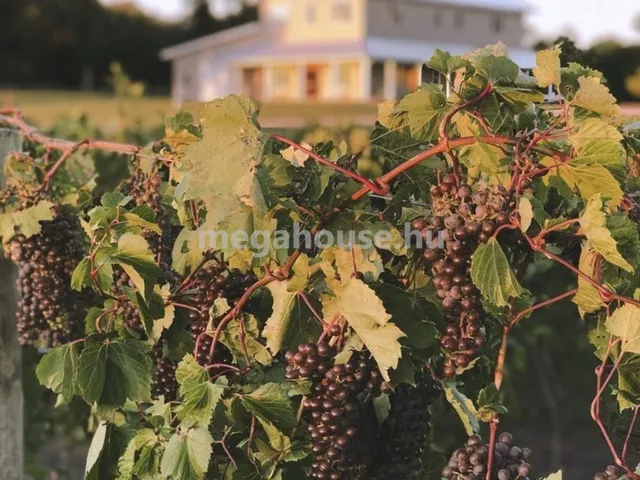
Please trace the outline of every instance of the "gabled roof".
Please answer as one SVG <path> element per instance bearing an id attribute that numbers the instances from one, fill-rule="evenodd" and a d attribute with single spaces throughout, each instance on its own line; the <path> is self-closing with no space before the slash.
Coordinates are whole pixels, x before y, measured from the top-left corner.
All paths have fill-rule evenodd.
<path id="1" fill-rule="evenodd" d="M 256 36 L 262 32 L 262 24 L 258 21 L 248 23 L 189 41 L 161 50 L 160 57 L 163 60 L 171 60 L 212 48 L 216 48 L 228 43 L 232 43 L 252 37 Z"/>
<path id="2" fill-rule="evenodd" d="M 461 6 L 484 9 L 508 11 L 513 12 L 524 12 L 530 9 L 525 1 L 521 0 L 419 0 L 425 3 Z"/>

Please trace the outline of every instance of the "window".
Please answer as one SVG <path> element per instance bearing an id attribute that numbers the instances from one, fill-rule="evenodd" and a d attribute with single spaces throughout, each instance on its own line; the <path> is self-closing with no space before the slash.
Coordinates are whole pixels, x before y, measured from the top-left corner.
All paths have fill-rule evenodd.
<path id="1" fill-rule="evenodd" d="M 351 21 L 352 15 L 352 6 L 350 0 L 334 0 L 332 7 L 332 18 L 337 21 L 344 22 L 346 23 Z"/>
<path id="2" fill-rule="evenodd" d="M 307 2 L 304 7 L 304 16 L 306 23 L 311 24 L 315 24 L 317 15 L 316 11 L 316 7 L 315 3 L 311 2 Z"/>
<path id="3" fill-rule="evenodd" d="M 388 7 L 388 18 L 390 22 L 394 25 L 400 24 L 403 20 L 402 15 L 400 9 L 401 8 L 397 5 L 390 4 Z"/>
<path id="4" fill-rule="evenodd" d="M 494 15 L 492 23 L 493 23 L 493 28 L 494 32 L 498 33 L 502 32 L 504 27 L 502 15 L 497 14 L 495 15 Z"/>
<path id="5" fill-rule="evenodd" d="M 435 13 L 434 11 L 433 22 L 434 26 L 439 27 L 441 27 L 443 22 L 443 16 L 441 11 L 436 11 Z"/>
<path id="6" fill-rule="evenodd" d="M 340 64 L 338 72 L 338 82 L 342 91 L 348 88 L 350 84 L 350 77 L 351 69 L 349 64 Z"/>
<path id="7" fill-rule="evenodd" d="M 456 28 L 460 28 L 464 27 L 464 13 L 462 12 L 455 12 L 454 20 L 454 24 Z"/>

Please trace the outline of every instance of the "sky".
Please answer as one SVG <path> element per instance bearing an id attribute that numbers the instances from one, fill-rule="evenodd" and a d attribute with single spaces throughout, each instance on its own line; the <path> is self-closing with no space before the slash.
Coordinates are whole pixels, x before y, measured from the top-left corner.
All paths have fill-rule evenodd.
<path id="1" fill-rule="evenodd" d="M 578 42 L 580 46 L 587 46 L 597 40 L 616 38 L 625 42 L 640 42 L 640 32 L 636 32 L 633 26 L 634 20 L 640 16 L 640 0 L 525 0 L 530 8 L 527 18 L 527 24 L 533 40 L 542 39 L 552 39 L 561 34 L 568 34 Z M 188 0 L 133 0 L 146 11 L 159 15 L 165 18 L 177 18 L 184 14 Z M 227 0 L 210 0 L 216 4 L 224 5 Z M 106 3 L 114 3 L 118 0 L 102 0 Z"/>

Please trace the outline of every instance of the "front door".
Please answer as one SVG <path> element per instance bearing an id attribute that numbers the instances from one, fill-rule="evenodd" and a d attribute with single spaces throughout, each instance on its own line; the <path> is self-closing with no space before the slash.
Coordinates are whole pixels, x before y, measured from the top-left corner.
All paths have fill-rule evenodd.
<path id="1" fill-rule="evenodd" d="M 319 67 L 314 65 L 310 65 L 307 67 L 306 84 L 306 88 L 307 98 L 312 99 L 317 99 L 319 95 L 319 81 L 320 83 L 319 74 Z"/>

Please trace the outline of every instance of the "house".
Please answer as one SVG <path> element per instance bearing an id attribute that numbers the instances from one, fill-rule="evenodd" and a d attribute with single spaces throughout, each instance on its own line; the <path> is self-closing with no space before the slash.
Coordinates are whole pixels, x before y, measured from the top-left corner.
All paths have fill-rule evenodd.
<path id="1" fill-rule="evenodd" d="M 172 95 L 175 102 L 206 101 L 233 93 L 242 93 L 264 101 L 367 101 L 398 98 L 413 90 L 423 81 L 439 81 L 439 75 L 424 65 L 436 49 L 446 50 L 454 54 L 461 54 L 485 45 L 502 41 L 509 47 L 509 56 L 525 70 L 535 65 L 535 52 L 521 45 L 525 30 L 523 19 L 526 7 L 522 0 L 259 0 L 259 20 L 164 49 L 160 58 L 172 62 Z"/>

